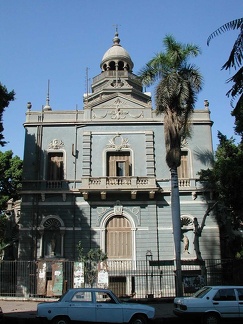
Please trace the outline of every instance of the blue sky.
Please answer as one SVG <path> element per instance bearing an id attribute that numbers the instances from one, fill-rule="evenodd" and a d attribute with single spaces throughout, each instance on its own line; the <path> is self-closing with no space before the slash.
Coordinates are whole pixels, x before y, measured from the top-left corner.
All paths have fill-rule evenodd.
<path id="1" fill-rule="evenodd" d="M 16 98 L 5 111 L 3 116 L 5 140 L 9 142 L 1 151 L 10 150 L 23 159 L 24 137 L 24 131 L 23 124 L 25 120 L 26 105 L 28 101 L 32 101 L 32 110 L 40 110 L 46 101 L 47 85 L 50 79 L 50 104 L 53 110 L 66 110 L 83 109 L 83 95 L 86 91 L 86 71 L 88 67 L 88 78 L 92 78 L 100 73 L 100 62 L 105 52 L 111 46 L 117 24 L 122 46 L 128 51 L 134 63 L 133 71 L 135 75 L 156 53 L 163 50 L 163 38 L 168 34 L 173 35 L 177 41 L 184 43 L 194 43 L 202 49 L 202 55 L 190 61 L 198 66 L 204 78 L 204 86 L 198 97 L 196 109 L 203 108 L 203 100 L 207 98 L 210 104 L 211 117 L 214 123 L 212 130 L 214 149 L 217 145 L 217 132 L 220 131 L 229 137 L 234 136 L 234 120 L 231 116 L 230 100 L 225 95 L 230 86 L 225 82 L 235 71 L 221 71 L 221 67 L 227 59 L 237 36 L 238 31 L 229 31 L 217 37 L 207 46 L 206 42 L 209 35 L 220 26 L 229 21 L 242 17 L 243 9 L 243 0 L 238 0 L 95 0 L 0 0 L 0 42 L 1 46 L 0 55 L 0 82 L 7 87 L 8 91 L 15 90 Z M 152 88 L 146 90 L 154 92 Z"/>

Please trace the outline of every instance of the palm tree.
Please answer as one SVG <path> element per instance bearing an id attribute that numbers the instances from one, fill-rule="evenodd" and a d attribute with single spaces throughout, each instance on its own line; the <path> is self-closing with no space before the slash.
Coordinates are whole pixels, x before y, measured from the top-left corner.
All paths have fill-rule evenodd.
<path id="1" fill-rule="evenodd" d="M 192 56 L 196 57 L 200 52 L 199 48 L 195 45 L 191 44 L 182 44 L 176 41 L 173 36 L 167 35 L 163 41 L 166 51 L 159 53 L 147 63 L 145 67 L 139 72 L 139 76 L 143 84 L 149 86 L 158 81 L 156 88 L 156 113 L 164 115 L 164 129 L 166 152 L 166 161 L 171 173 L 171 208 L 175 251 L 176 271 L 177 278 L 176 283 L 176 295 L 181 297 L 182 293 L 181 258 L 181 231 L 180 208 L 180 203 L 177 168 L 181 165 L 181 145 L 183 140 L 190 135 L 190 118 L 193 111 L 197 93 L 201 90 L 202 81 L 202 77 L 198 70 L 195 66 L 188 63 L 188 58 Z"/>
<path id="2" fill-rule="evenodd" d="M 230 55 L 228 59 L 221 68 L 226 70 L 232 68 L 237 69 L 238 66 L 239 69 L 232 77 L 227 80 L 227 82 L 233 82 L 233 86 L 226 94 L 228 97 L 231 96 L 231 105 L 233 108 L 232 114 L 235 118 L 235 130 L 241 137 L 243 142 L 243 119 L 242 115 L 243 107 L 243 68 L 242 64 L 243 58 L 243 18 L 239 18 L 229 22 L 220 27 L 209 36 L 207 40 L 207 45 L 209 45 L 210 41 L 215 37 L 224 32 L 231 30 L 239 29 L 240 31 L 231 51 Z M 234 108 L 233 103 L 236 98 L 239 98 Z"/>

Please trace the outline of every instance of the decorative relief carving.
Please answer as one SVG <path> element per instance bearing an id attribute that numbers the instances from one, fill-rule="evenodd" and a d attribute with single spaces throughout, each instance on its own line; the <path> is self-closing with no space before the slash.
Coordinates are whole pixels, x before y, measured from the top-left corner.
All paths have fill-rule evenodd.
<path id="1" fill-rule="evenodd" d="M 123 214 L 123 206 L 121 205 L 115 205 L 114 208 L 114 214 L 117 215 L 122 216 Z"/>
<path id="2" fill-rule="evenodd" d="M 116 80 L 118 81 L 114 80 L 113 81 L 111 84 L 112 87 L 116 88 L 120 88 L 124 86 L 124 84 L 120 79 Z"/>
<path id="3" fill-rule="evenodd" d="M 99 217 L 103 215 L 105 212 L 106 214 L 106 211 L 110 208 L 98 207 L 97 210 L 96 210 Z"/>
<path id="4" fill-rule="evenodd" d="M 97 225 L 98 227 L 100 223 L 103 216 L 104 217 L 108 212 L 111 216 L 114 215 L 118 215 L 122 216 L 128 214 L 132 216 L 135 221 L 136 225 L 141 225 L 141 218 L 140 207 L 136 207 L 128 208 L 121 205 L 120 201 L 116 201 L 115 206 L 114 204 L 113 208 L 107 208 L 101 207 L 97 208 Z"/>
<path id="5" fill-rule="evenodd" d="M 112 111 L 107 111 L 101 115 L 99 115 L 93 111 L 92 112 L 92 118 L 95 119 L 103 119 L 110 115 L 111 119 L 115 119 L 119 120 L 120 119 L 124 119 L 128 116 L 136 119 L 140 118 L 144 118 L 144 113 L 142 110 L 138 115 L 134 115 L 132 114 L 127 110 L 122 109 L 121 106 L 127 106 L 127 102 L 125 101 L 123 101 L 119 98 L 116 99 L 116 100 L 110 103 L 103 106 L 102 104 L 100 107 L 101 108 L 113 108 L 115 105 L 115 109 L 111 110 Z"/>
<path id="6" fill-rule="evenodd" d="M 64 147 L 64 144 L 62 140 L 54 139 L 49 143 L 48 148 L 51 149 L 60 149 Z"/>
<path id="7" fill-rule="evenodd" d="M 182 229 L 184 227 L 188 227 L 193 228 L 193 221 L 190 217 L 186 216 L 182 216 L 181 219 L 181 225 Z"/>
<path id="8" fill-rule="evenodd" d="M 121 108 L 116 108 L 116 109 L 108 113 L 108 115 L 110 115 L 112 119 L 125 119 L 126 117 L 127 114 L 128 116 L 128 112 L 124 110 L 119 109 Z"/>
<path id="9" fill-rule="evenodd" d="M 144 118 L 144 113 L 142 110 L 141 112 L 138 116 L 137 114 L 136 116 L 129 113 L 129 116 L 136 119 L 139 118 Z"/>
<path id="10" fill-rule="evenodd" d="M 136 217 L 137 223 L 139 225 L 141 225 L 141 218 L 140 211 L 140 207 L 135 207 L 131 208 L 131 210 L 132 214 L 133 212 L 134 217 Z"/>
<path id="11" fill-rule="evenodd" d="M 129 148 L 130 146 L 129 142 L 128 144 L 128 140 L 126 137 L 125 139 L 119 134 L 118 134 L 113 137 L 113 138 L 109 140 L 109 144 L 107 144 L 107 148 L 111 148 L 116 150 L 118 151 L 125 148 Z"/>

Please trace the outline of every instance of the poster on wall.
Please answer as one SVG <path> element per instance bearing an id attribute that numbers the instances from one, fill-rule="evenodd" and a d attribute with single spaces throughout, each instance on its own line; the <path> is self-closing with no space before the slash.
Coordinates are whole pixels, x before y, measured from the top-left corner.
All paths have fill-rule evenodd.
<path id="1" fill-rule="evenodd" d="M 61 262 L 54 262 L 56 263 L 52 263 L 52 281 L 50 287 L 51 290 L 52 288 L 52 295 L 55 296 L 61 296 L 63 293 L 63 263 Z M 50 293 L 49 296 L 51 295 Z"/>
<path id="2" fill-rule="evenodd" d="M 80 288 L 84 286 L 84 266 L 83 262 L 74 262 L 73 280 L 73 287 L 76 288 Z"/>
<path id="3" fill-rule="evenodd" d="M 184 293 L 193 293 L 197 291 L 205 285 L 205 278 L 203 275 L 199 275 L 195 274 L 196 275 L 187 275 L 183 276 L 183 279 Z"/>
<path id="4" fill-rule="evenodd" d="M 46 262 L 42 262 L 40 261 L 38 262 L 37 271 L 37 295 L 46 295 L 46 278 L 47 266 Z"/>
<path id="5" fill-rule="evenodd" d="M 98 274 L 97 283 L 97 287 L 102 288 L 108 288 L 109 284 L 108 267 L 106 262 L 104 261 L 98 263 Z"/>

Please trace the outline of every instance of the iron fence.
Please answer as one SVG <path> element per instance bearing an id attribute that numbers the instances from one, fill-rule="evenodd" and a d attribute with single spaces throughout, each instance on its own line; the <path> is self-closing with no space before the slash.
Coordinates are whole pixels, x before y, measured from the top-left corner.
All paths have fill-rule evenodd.
<path id="1" fill-rule="evenodd" d="M 119 296 L 125 298 L 132 298 L 174 297 L 176 279 L 174 261 L 170 260 L 157 261 L 153 260 L 139 261 L 108 261 L 105 265 L 105 269 L 95 264 L 83 264 L 79 262 L 58 260 L 51 260 L 29 261 L 0 261 L 0 297 L 46 298 L 52 297 L 58 298 L 68 289 L 74 287 L 99 286 L 109 287 Z M 190 295 L 204 285 L 217 285 L 230 284 L 243 285 L 242 273 L 243 269 L 243 260 L 221 260 L 212 259 L 199 262 L 194 260 L 182 262 L 182 274 L 184 295 Z"/>

